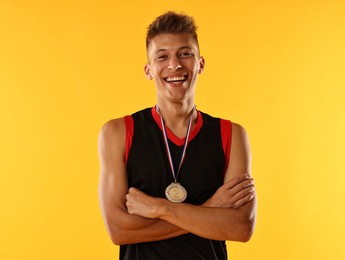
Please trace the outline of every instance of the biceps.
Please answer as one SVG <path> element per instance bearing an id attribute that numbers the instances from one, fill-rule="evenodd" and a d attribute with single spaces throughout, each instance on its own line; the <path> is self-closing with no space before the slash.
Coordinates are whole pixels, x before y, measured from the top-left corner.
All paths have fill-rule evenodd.
<path id="1" fill-rule="evenodd" d="M 233 130 L 231 147 L 230 158 L 229 164 L 225 174 L 225 182 L 230 179 L 238 175 L 246 173 L 251 174 L 251 154 L 248 136 L 247 135 L 245 129 L 239 125 L 233 123 Z"/>
<path id="2" fill-rule="evenodd" d="M 109 217 L 109 215 L 113 215 L 113 212 L 118 209 L 125 210 L 125 198 L 128 189 L 127 182 L 126 178 L 124 178 L 125 172 L 111 172 L 101 171 L 100 175 L 99 186 L 99 199 L 102 212 L 105 218 Z"/>

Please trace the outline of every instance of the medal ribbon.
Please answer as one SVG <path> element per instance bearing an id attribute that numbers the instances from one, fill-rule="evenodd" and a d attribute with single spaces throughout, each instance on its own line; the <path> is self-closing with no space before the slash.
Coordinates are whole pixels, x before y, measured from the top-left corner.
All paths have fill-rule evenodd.
<path id="1" fill-rule="evenodd" d="M 182 164 L 185 158 L 186 151 L 190 134 L 192 120 L 192 116 L 194 112 L 196 109 L 195 105 L 194 105 L 189 121 L 186 133 L 185 141 L 184 146 L 179 165 L 177 173 L 175 175 L 175 170 L 173 164 L 172 158 L 168 142 L 167 134 L 166 133 L 166 129 L 163 117 L 158 106 L 156 104 L 156 110 L 160 116 L 161 124 L 162 126 L 164 139 L 170 165 L 175 182 L 177 182 L 177 178 L 179 174 Z"/>

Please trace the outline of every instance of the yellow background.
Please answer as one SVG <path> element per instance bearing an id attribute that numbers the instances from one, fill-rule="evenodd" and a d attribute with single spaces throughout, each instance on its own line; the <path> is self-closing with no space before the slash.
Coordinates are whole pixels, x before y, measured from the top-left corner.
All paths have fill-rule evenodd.
<path id="1" fill-rule="evenodd" d="M 185 12 L 195 17 L 198 24 L 201 51 L 206 60 L 205 72 L 200 76 L 197 89 L 197 106 L 200 110 L 241 123 L 249 132 L 253 155 L 253 174 L 256 180 L 259 203 L 256 231 L 251 241 L 245 244 L 228 242 L 229 259 L 345 259 L 344 159 L 345 133 L 345 1 L 283 1 L 269 0 L 194 1 L 190 0 L 104 1 L 23 1 L 0 0 L 0 259 L 110 259 L 117 259 L 117 247 L 111 244 L 104 227 L 99 208 L 97 195 L 98 175 L 97 139 L 100 127 L 109 119 L 122 116 L 155 104 L 154 84 L 143 76 L 143 67 L 146 61 L 144 43 L 146 27 L 156 16 L 170 9 Z"/>

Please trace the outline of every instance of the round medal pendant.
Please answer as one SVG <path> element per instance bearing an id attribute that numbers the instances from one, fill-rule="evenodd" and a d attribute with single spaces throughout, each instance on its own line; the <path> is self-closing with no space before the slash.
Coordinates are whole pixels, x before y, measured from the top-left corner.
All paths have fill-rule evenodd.
<path id="1" fill-rule="evenodd" d="M 166 189 L 165 191 L 166 197 L 169 201 L 176 203 L 180 203 L 184 201 L 185 200 L 187 196 L 187 192 L 184 187 L 180 184 L 176 182 L 172 182 Z"/>

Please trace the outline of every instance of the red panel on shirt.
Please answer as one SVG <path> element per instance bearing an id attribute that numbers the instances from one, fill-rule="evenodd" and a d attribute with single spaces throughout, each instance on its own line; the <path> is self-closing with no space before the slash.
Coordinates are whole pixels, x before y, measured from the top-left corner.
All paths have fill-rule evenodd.
<path id="1" fill-rule="evenodd" d="M 226 159 L 226 161 L 224 171 L 224 176 L 226 171 L 227 170 L 230 159 L 231 142 L 232 138 L 232 126 L 231 121 L 222 119 L 220 121 L 221 127 L 221 131 L 222 143 L 224 152 Z"/>
<path id="2" fill-rule="evenodd" d="M 126 164 L 127 162 L 128 156 L 132 142 L 134 130 L 134 122 L 132 117 L 130 116 L 126 116 L 124 117 L 126 128 L 126 143 L 125 158 Z"/>

